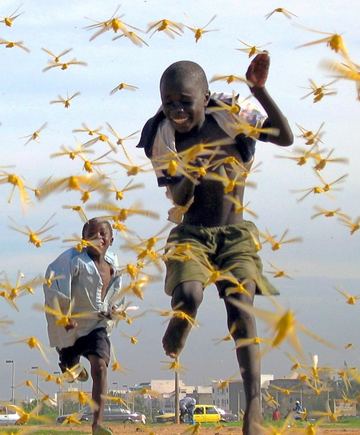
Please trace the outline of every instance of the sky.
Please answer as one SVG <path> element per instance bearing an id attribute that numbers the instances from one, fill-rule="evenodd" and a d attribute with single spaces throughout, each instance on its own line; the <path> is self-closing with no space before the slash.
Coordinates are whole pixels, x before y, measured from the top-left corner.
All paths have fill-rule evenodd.
<path id="1" fill-rule="evenodd" d="M 172 39 L 160 31 L 153 34 L 139 33 L 149 46 L 137 47 L 126 38 L 111 40 L 117 35 L 109 31 L 89 41 L 94 32 L 85 28 L 112 16 L 118 5 L 117 1 L 65 0 L 60 3 L 37 0 L 25 0 L 21 3 L 2 0 L 0 7 L 0 20 L 19 8 L 20 15 L 10 28 L 0 22 L 0 40 L 22 41 L 30 52 L 0 44 L 0 143 L 1 149 L 0 170 L 21 175 L 27 186 L 35 187 L 43 180 L 82 173 L 83 161 L 66 157 L 50 158 L 63 145 L 72 147 L 91 138 L 83 133 L 72 133 L 84 122 L 92 128 L 103 126 L 102 132 L 109 134 L 104 123 L 109 122 L 123 137 L 139 130 L 160 106 L 158 84 L 163 70 L 173 62 L 184 59 L 193 60 L 203 67 L 209 79 L 216 74 L 244 74 L 250 61 L 246 53 L 236 50 L 243 47 L 241 40 L 253 45 L 266 45 L 271 61 L 267 89 L 288 119 L 296 137 L 293 148 L 304 147 L 297 124 L 315 132 L 324 122 L 321 149 L 334 150 L 332 157 L 347 157 L 348 164 L 329 163 L 322 172 L 324 179 L 330 182 L 345 174 L 349 174 L 332 196 L 311 194 L 299 203 L 301 193 L 292 190 L 311 188 L 319 183 L 310 163 L 300 167 L 292 160 L 277 158 L 291 156 L 294 151 L 282 149 L 270 143 L 257 143 L 256 163 L 261 162 L 258 172 L 253 175 L 258 188 L 246 191 L 246 200 L 259 217 L 254 221 L 259 228 L 280 236 L 287 228 L 289 237 L 302 237 L 302 243 L 287 244 L 274 253 L 266 243 L 261 252 L 265 271 L 270 269 L 269 262 L 288 272 L 292 279 L 272 279 L 282 294 L 276 299 L 280 305 L 293 309 L 298 321 L 337 345 L 336 349 L 330 349 L 300 334 L 306 355 L 318 353 L 320 362 L 335 367 L 341 367 L 344 361 L 359 366 L 359 306 L 349 306 L 335 288 L 346 289 L 350 294 L 360 295 L 359 232 L 353 234 L 336 218 L 310 218 L 315 213 L 314 206 L 331 209 L 339 208 L 353 218 L 359 217 L 360 181 L 359 171 L 360 157 L 356 128 L 360 116 L 354 83 L 341 80 L 330 86 L 338 92 L 314 104 L 312 96 L 302 99 L 309 91 L 309 78 L 319 85 L 329 83 L 333 78 L 319 64 L 325 59 L 341 62 L 342 58 L 324 43 L 296 49 L 299 45 L 329 36 L 305 30 L 308 28 L 342 35 L 353 60 L 359 64 L 359 32 L 356 20 L 360 7 L 358 1 L 323 0 L 309 1 L 238 0 L 160 1 L 123 0 L 118 13 L 126 23 L 145 30 L 149 23 L 165 18 L 196 27 L 204 26 L 212 17 L 217 16 L 197 44 L 190 29 Z M 20 270 L 27 280 L 44 273 L 48 264 L 70 245 L 61 241 L 81 232 L 82 223 L 78 216 L 61 205 L 80 204 L 79 192 L 55 193 L 39 203 L 29 191 L 33 204 L 23 211 L 16 191 L 9 204 L 10 184 L 0 184 L 0 217 L 1 237 L 0 268 L 13 283 Z M 47 346 L 46 322 L 43 314 L 33 310 L 32 305 L 44 301 L 40 286 L 33 294 L 18 299 L 19 313 L 0 299 L 0 316 L 14 321 L 8 332 L 0 328 L 0 399 L 10 399 L 10 366 L 5 360 L 15 360 L 17 395 L 23 398 L 27 393 L 20 385 L 27 378 L 35 379 L 30 367 L 39 366 L 49 371 L 58 371 L 56 351 L 48 349 L 50 364 L 46 364 L 37 353 L 21 344 L 5 344 L 34 334 Z M 237 372 L 233 345 L 228 343 L 214 344 L 214 339 L 227 335 L 225 312 L 214 288 L 208 287 L 198 317 L 200 327 L 193 330 L 181 359 L 186 369 L 182 377 L 187 384 L 209 384 L 212 379 L 225 379 Z M 161 347 L 161 337 L 166 326 L 160 317 L 148 314 L 130 326 L 121 324 L 113 333 L 112 340 L 118 359 L 128 371 L 109 374 L 109 386 L 116 382 L 120 385 L 174 376 L 160 362 L 166 360 Z M 162 189 L 157 187 L 154 173 L 148 172 L 135 179 L 146 187 L 128 193 L 123 200 L 124 208 L 139 202 L 144 209 L 154 210 L 160 214 L 158 221 L 143 217 L 129 219 L 128 226 L 142 238 L 151 237 L 166 225 L 167 211 L 171 206 Z M 52 222 L 57 225 L 48 233 L 60 238 L 37 248 L 27 242 L 27 237 L 9 228 L 14 222 L 21 227 L 39 228 L 55 213 Z M 144 301 L 129 298 L 141 310 L 170 307 L 170 298 L 163 293 L 163 274 L 145 289 Z M 284 354 L 287 346 L 266 355 L 262 362 L 262 372 L 282 377 L 289 374 L 290 363 Z M 42 73 L 50 58 L 41 48 L 46 48 L 57 54 L 68 48 L 74 49 L 63 59 L 75 59 L 86 62 L 88 66 L 74 65 L 63 71 L 57 68 Z M 230 93 L 234 90 L 246 98 L 249 93 L 246 85 L 212 82 L 210 91 Z M 118 186 L 124 186 L 130 179 L 118 164 L 101 167 Z M 113 248 L 124 265 L 133 259 L 132 254 L 121 248 L 124 239 L 116 233 Z M 124 142 L 128 152 L 139 165 L 147 162 L 141 151 L 135 149 L 136 139 Z M 69 108 L 48 102 L 80 91 Z M 281 6 L 295 14 L 290 19 L 276 12 L 267 21 L 264 15 Z M 107 145 L 98 142 L 93 146 L 95 159 L 110 150 Z M 135 91 L 124 90 L 108 95 L 122 81 L 138 87 Z M 38 140 L 25 144 L 27 137 L 46 122 Z M 255 303 L 258 307 L 273 309 L 268 299 L 257 297 Z M 122 333 L 130 335 L 139 332 L 139 343 L 134 347 Z M 111 157 L 124 162 L 125 158 L 120 149 Z M 268 333 L 264 324 L 259 320 L 259 335 Z M 95 192 L 86 205 L 95 203 L 100 198 Z M 353 343 L 353 349 L 344 351 L 345 343 Z M 90 218 L 98 212 L 85 210 Z"/>

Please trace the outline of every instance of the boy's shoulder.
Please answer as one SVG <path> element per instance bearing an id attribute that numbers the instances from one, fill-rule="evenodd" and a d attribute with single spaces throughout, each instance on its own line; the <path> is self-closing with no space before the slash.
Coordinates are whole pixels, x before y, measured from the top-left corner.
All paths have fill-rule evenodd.
<path id="1" fill-rule="evenodd" d="M 60 281 L 67 281 L 71 276 L 81 261 L 85 262 L 90 259 L 84 250 L 80 252 L 74 248 L 70 248 L 63 252 L 50 263 L 47 268 L 46 276 L 50 276 L 52 274 L 56 276 L 61 276 L 65 278 Z"/>
<path id="2" fill-rule="evenodd" d="M 57 257 L 49 264 L 49 268 L 50 268 L 54 265 L 58 265 L 70 263 L 73 259 L 74 258 L 80 254 L 75 248 L 70 248 L 63 252 Z"/>
<path id="3" fill-rule="evenodd" d="M 86 250 L 78 251 L 74 248 L 70 248 L 65 251 L 58 256 L 51 264 L 50 262 L 49 268 L 55 265 L 62 267 L 60 265 L 66 266 L 70 266 L 68 267 L 74 266 L 79 263 L 91 264 L 93 262 L 87 253 Z M 116 269 L 120 268 L 117 254 L 111 251 L 107 251 L 105 255 L 105 260 L 110 264 Z"/>
<path id="4" fill-rule="evenodd" d="M 237 106 L 238 110 L 237 113 L 234 113 L 234 118 L 237 118 L 250 124 L 256 126 L 262 125 L 265 120 L 267 116 L 262 107 L 254 100 L 252 96 L 244 97 L 238 94 L 216 93 L 212 93 L 208 106 L 210 113 L 213 107 L 224 107 L 224 105 L 231 106 Z"/>
<path id="5" fill-rule="evenodd" d="M 73 271 L 81 269 L 86 269 L 90 273 L 94 273 L 96 269 L 95 263 L 87 253 L 85 249 L 82 252 L 75 255 L 70 259 L 70 264 Z M 112 266 L 118 276 L 120 273 L 120 266 L 118 257 L 116 253 L 112 251 L 107 251 L 104 257 L 105 261 Z"/>
<path id="6" fill-rule="evenodd" d="M 87 271 L 85 272 L 91 274 L 95 272 L 95 267 L 93 262 L 84 249 L 81 253 L 74 248 L 70 248 L 59 255 L 55 260 L 51 262 L 47 268 L 45 276 L 47 277 L 54 276 L 59 277 L 54 282 L 58 291 L 66 296 L 70 295 L 71 280 L 73 276 L 78 274 L 80 270 Z M 120 270 L 119 262 L 116 254 L 112 252 L 107 252 L 105 256 L 105 260 L 112 265 L 116 272 L 116 275 L 121 275 Z M 45 283 L 44 290 L 49 289 Z"/>
<path id="7" fill-rule="evenodd" d="M 235 129 L 230 126 L 240 120 L 258 127 L 262 125 L 267 117 L 261 107 L 253 101 L 246 98 L 242 98 L 238 95 L 233 95 L 222 93 L 212 93 L 210 99 L 206 112 L 212 116 L 218 124 L 230 137 L 235 138 L 237 134 Z M 166 118 L 161 106 L 154 116 L 147 120 L 142 130 L 140 140 L 136 147 L 143 148 L 147 157 L 151 159 L 154 142 L 160 128 Z M 215 110 L 225 106 L 230 106 L 236 103 L 239 107 L 239 112 L 235 115 L 228 110 Z"/>
<path id="8" fill-rule="evenodd" d="M 115 252 L 111 251 L 107 251 L 105 255 L 105 260 L 113 266 L 113 268 L 119 271 L 120 269 L 120 265 L 118 256 Z"/>
<path id="9" fill-rule="evenodd" d="M 139 148 L 143 148 L 146 155 L 149 159 L 151 157 L 152 149 L 153 144 L 161 122 L 165 119 L 165 115 L 162 110 L 162 106 L 154 116 L 147 120 L 142 130 L 141 135 L 139 142 L 136 147 Z"/>

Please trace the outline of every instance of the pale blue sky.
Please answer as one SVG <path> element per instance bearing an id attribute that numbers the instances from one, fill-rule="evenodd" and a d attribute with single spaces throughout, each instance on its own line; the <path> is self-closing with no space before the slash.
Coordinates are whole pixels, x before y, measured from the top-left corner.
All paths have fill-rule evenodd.
<path id="1" fill-rule="evenodd" d="M 268 89 L 287 117 L 297 136 L 296 123 L 315 131 L 324 120 L 323 148 L 335 148 L 334 157 L 348 157 L 349 165 L 333 164 L 323 170 L 324 179 L 332 181 L 344 173 L 350 174 L 333 199 L 308 196 L 301 204 L 290 190 L 310 187 L 318 183 L 309 165 L 299 168 L 294 162 L 275 158 L 288 152 L 270 144 L 257 144 L 257 162 L 262 162 L 261 171 L 253 176 L 259 187 L 247 191 L 246 197 L 259 216 L 256 223 L 261 230 L 268 229 L 278 235 L 289 227 L 291 236 L 303 236 L 303 243 L 286 246 L 274 254 L 266 245 L 262 252 L 265 268 L 268 260 L 288 271 L 295 280 L 277 281 L 281 294 L 279 302 L 294 309 L 299 319 L 320 334 L 339 343 L 339 350 L 333 351 L 304 339 L 306 352 L 319 353 L 321 362 L 340 367 L 344 360 L 358 366 L 359 326 L 358 306 L 351 307 L 334 291 L 334 286 L 344 286 L 350 293 L 359 294 L 359 233 L 352 235 L 338 220 L 321 218 L 311 220 L 314 205 L 330 208 L 340 207 L 353 217 L 359 216 L 360 156 L 356 127 L 359 117 L 359 107 L 353 82 L 338 82 L 332 86 L 339 92 L 313 105 L 311 97 L 299 100 L 307 91 L 309 77 L 320 85 L 331 80 L 319 66 L 321 59 L 342 60 L 324 44 L 295 50 L 295 46 L 324 37 L 297 27 L 293 23 L 324 31 L 342 33 L 353 60 L 360 63 L 358 17 L 360 8 L 357 0 L 348 0 L 345 7 L 341 0 L 291 1 L 256 0 L 247 2 L 238 0 L 160 1 L 123 0 L 119 13 L 125 13 L 124 21 L 142 29 L 150 22 L 165 18 L 201 27 L 216 13 L 217 17 L 209 27 L 220 31 L 206 33 L 197 45 L 190 30 L 173 40 L 158 32 L 150 39 L 142 34 L 151 47 L 138 48 L 124 38 L 112 42 L 113 32 L 108 32 L 89 42 L 92 33 L 83 28 L 93 22 L 85 17 L 100 21 L 109 18 L 117 7 L 117 1 L 70 1 L 56 2 L 24 0 L 20 9 L 23 13 L 9 29 L 0 22 L 0 38 L 24 42 L 31 50 L 29 54 L 16 48 L 8 49 L 0 45 L 1 62 L 0 141 L 2 149 L 0 165 L 17 165 L 13 171 L 25 176 L 27 185 L 34 186 L 40 179 L 80 173 L 82 163 L 66 158 L 48 159 L 63 144 L 75 146 L 75 135 L 71 132 L 85 121 L 91 128 L 110 122 L 123 136 L 140 129 L 146 120 L 155 113 L 160 103 L 158 84 L 162 72 L 170 63 L 182 59 L 193 60 L 202 65 L 210 79 L 214 74 L 244 74 L 249 62 L 247 55 L 235 49 L 241 47 L 239 40 L 258 45 L 272 42 L 265 48 L 270 52 L 271 62 Z M 78 203 L 78 195 L 71 193 L 52 196 L 22 213 L 16 194 L 12 203 L 8 204 L 9 185 L 0 185 L 1 267 L 14 280 L 19 269 L 29 278 L 44 272 L 48 263 L 64 249 L 63 239 L 80 230 L 81 221 L 60 205 Z M 199 314 L 200 328 L 193 332 L 181 359 L 188 369 L 184 376 L 186 383 L 207 383 L 212 379 L 230 377 L 236 370 L 235 357 L 230 344 L 214 346 L 211 339 L 227 335 L 224 310 L 213 289 L 209 287 Z M 122 384 L 145 381 L 151 378 L 171 377 L 171 373 L 162 370 L 160 361 L 165 359 L 161 349 L 162 319 L 149 315 L 131 327 L 121 325 L 120 329 L 130 333 L 141 330 L 139 345 L 132 347 L 116 329 L 113 338 L 119 360 L 131 370 L 125 375 L 110 375 L 110 383 L 116 380 Z M 124 203 L 127 207 L 136 199 L 141 200 L 144 207 L 158 210 L 162 218 L 156 222 L 142 218 L 129 220 L 129 225 L 142 236 L 148 237 L 164 226 L 169 206 L 162 189 L 157 188 L 154 175 L 148 174 L 138 179 L 146 183 L 146 189 L 134 192 Z M 33 296 L 26 296 L 19 301 L 20 314 L 0 300 L 0 317 L 5 314 L 16 322 L 10 330 L 19 337 L 35 335 L 47 343 L 45 317 L 31 309 L 33 302 L 42 302 L 42 289 Z M 9 368 L 5 363 L 6 359 L 16 359 L 17 384 L 25 379 L 27 370 L 34 365 L 46 366 L 36 353 L 18 345 L 1 346 L 12 339 L 0 332 L 0 400 L 10 397 Z M 39 249 L 28 244 L 25 237 L 9 229 L 9 216 L 22 223 L 37 228 L 54 212 L 57 225 L 50 233 L 62 238 Z M 49 59 L 40 47 L 45 47 L 56 53 L 72 46 L 73 50 L 67 57 L 87 61 L 88 67 L 74 66 L 65 71 L 55 70 L 41 73 Z M 263 360 L 263 372 L 283 376 L 288 373 L 289 364 L 281 352 L 272 352 Z M 160 281 L 147 289 L 141 307 L 169 307 L 170 299 L 164 295 Z M 82 92 L 68 110 L 59 105 L 50 105 L 48 101 L 77 91 Z M 249 92 L 244 84 L 233 87 L 221 82 L 211 84 L 211 91 L 237 91 L 245 97 Z M 45 122 L 49 122 L 38 143 L 31 142 L 26 147 L 22 138 L 38 128 Z M 275 14 L 267 21 L 263 16 L 278 6 L 286 7 L 299 17 L 289 20 L 281 14 Z M 128 82 L 140 88 L 135 92 L 108 93 L 120 82 Z M 8 16 L 20 3 L 3 0 L 0 7 L 0 17 Z M 140 162 L 144 155 L 134 151 L 135 141 L 129 141 L 128 149 Z M 113 175 L 121 187 L 129 180 L 119 171 Z M 354 342 L 355 350 L 345 354 L 341 347 L 344 342 Z M 51 351 L 49 371 L 57 370 L 55 352 Z M 94 155 L 99 156 L 108 149 L 96 143 Z M 123 265 L 129 260 L 127 253 L 118 252 Z M 257 298 L 257 306 L 269 306 L 264 298 Z M 85 140 L 88 136 L 77 134 L 77 140 Z M 122 243 L 117 235 L 115 249 Z M 302 146 L 302 141 L 296 138 L 295 145 Z M 118 169 L 109 166 L 108 173 Z"/>

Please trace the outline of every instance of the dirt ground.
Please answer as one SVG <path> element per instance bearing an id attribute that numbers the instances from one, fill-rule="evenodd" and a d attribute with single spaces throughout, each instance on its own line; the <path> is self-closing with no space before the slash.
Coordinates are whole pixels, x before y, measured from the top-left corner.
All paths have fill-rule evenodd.
<path id="1" fill-rule="evenodd" d="M 113 431 L 114 435 L 131 435 L 135 434 L 140 435 L 142 434 L 147 435 L 183 435 L 192 434 L 192 432 L 188 430 L 191 426 L 173 424 L 169 425 L 165 424 L 162 426 L 149 427 L 128 425 L 109 424 L 109 426 Z M 236 427 L 227 427 L 219 428 L 213 427 L 209 428 L 201 427 L 196 435 L 208 434 L 209 435 L 241 435 L 241 430 Z M 360 435 L 360 429 L 320 429 L 317 430 L 317 435 Z M 68 428 L 70 433 L 73 430 L 80 430 L 91 434 L 91 427 L 88 425 L 84 425 Z M 304 430 L 291 432 L 295 435 L 307 433 Z M 59 430 L 58 425 L 55 429 Z"/>
<path id="2" fill-rule="evenodd" d="M 139 434 L 158 435 L 187 435 L 193 432 L 185 431 L 191 427 L 185 427 L 182 425 L 172 425 L 168 426 L 160 427 L 159 426 L 152 428 L 142 428 L 122 427 L 116 426 L 112 428 L 114 435 L 122 434 L 123 435 Z M 234 428 L 228 427 L 219 429 L 213 428 L 201 428 L 196 434 L 203 435 L 201 434 L 216 435 L 239 435 L 243 433 L 239 428 Z M 335 429 L 318 429 L 317 435 L 327 434 L 330 435 L 360 435 L 360 429 L 343 429 L 339 430 Z M 295 432 L 292 433 L 295 435 L 305 434 L 304 430 Z"/>

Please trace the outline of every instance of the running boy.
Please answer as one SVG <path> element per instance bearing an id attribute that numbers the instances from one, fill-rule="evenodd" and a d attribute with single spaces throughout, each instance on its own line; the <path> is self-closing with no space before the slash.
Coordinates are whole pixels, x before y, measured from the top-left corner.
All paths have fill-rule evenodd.
<path id="1" fill-rule="evenodd" d="M 80 360 L 80 355 L 86 357 L 90 363 L 93 383 L 92 398 L 97 406 L 93 415 L 92 434 L 97 435 L 111 435 L 112 431 L 102 426 L 104 403 L 103 397 L 107 392 L 107 369 L 110 359 L 110 342 L 108 337 L 112 327 L 111 314 L 119 307 L 111 302 L 116 299 L 121 287 L 121 277 L 115 256 L 106 252 L 113 241 L 112 227 L 108 221 L 96 217 L 86 222 L 82 231 L 82 238 L 88 242 L 88 246 L 80 252 L 73 248 L 66 251 L 47 267 L 46 278 L 57 276 L 50 287 L 44 284 L 45 302 L 46 306 L 55 307 L 60 306 L 63 313 L 67 312 L 71 305 L 71 315 L 79 313 L 88 313 L 82 317 L 71 318 L 65 328 L 56 324 L 56 318 L 47 312 L 48 330 L 50 346 L 55 347 L 59 354 L 59 366 L 63 372 L 77 365 Z M 84 368 L 77 379 L 85 382 L 89 376 Z"/>
<path id="2" fill-rule="evenodd" d="M 151 159 L 158 178 L 158 186 L 166 186 L 168 194 L 176 205 L 185 210 L 183 221 L 171 231 L 167 242 L 168 252 L 176 252 L 182 246 L 188 250 L 182 258 L 168 255 L 165 291 L 172 297 L 171 306 L 194 318 L 202 301 L 204 287 L 211 281 L 209 277 L 215 269 L 223 277 L 215 280 L 220 296 L 224 301 L 227 313 L 229 330 L 234 340 L 256 337 L 255 319 L 231 303 L 231 298 L 253 305 L 254 294 L 277 294 L 275 290 L 263 275 L 261 261 L 256 252 L 257 229 L 253 223 L 243 220 L 241 205 L 243 200 L 245 181 L 254 158 L 255 146 L 254 132 L 247 136 L 243 132 L 250 131 L 248 121 L 255 120 L 260 128 L 258 112 L 243 112 L 241 106 L 234 110 L 220 98 L 211 98 L 205 73 L 198 64 L 188 61 L 180 61 L 169 66 L 162 75 L 160 83 L 162 106 L 158 113 L 145 124 L 138 147 L 144 147 L 146 155 Z M 284 146 L 292 145 L 293 137 L 287 121 L 265 88 L 269 67 L 269 56 L 265 52 L 257 55 L 251 63 L 246 74 L 252 92 L 267 113 L 267 117 L 262 124 L 263 129 L 255 138 Z M 260 362 L 258 345 L 254 344 L 236 349 L 237 358 L 243 380 L 247 402 L 243 425 L 244 435 L 254 435 L 258 433 L 258 424 L 262 421 L 260 403 Z M 174 358 L 181 352 L 191 328 L 187 320 L 173 317 L 169 323 L 163 339 L 163 346 L 167 355 Z M 164 163 L 171 155 L 179 157 L 175 165 L 184 169 L 174 174 Z M 198 144 L 206 145 L 198 148 L 202 151 L 189 162 L 189 156 Z M 214 142 L 227 144 L 216 148 L 209 145 Z"/>

